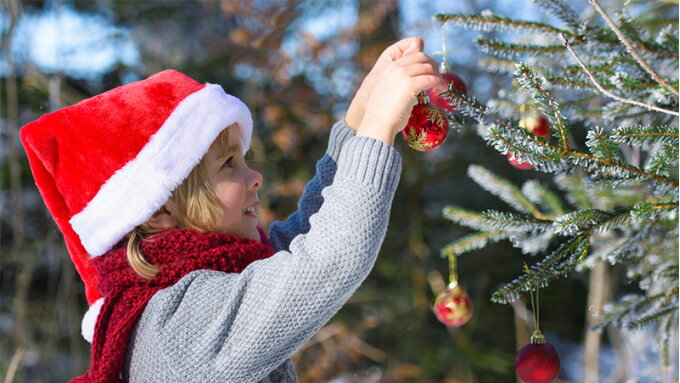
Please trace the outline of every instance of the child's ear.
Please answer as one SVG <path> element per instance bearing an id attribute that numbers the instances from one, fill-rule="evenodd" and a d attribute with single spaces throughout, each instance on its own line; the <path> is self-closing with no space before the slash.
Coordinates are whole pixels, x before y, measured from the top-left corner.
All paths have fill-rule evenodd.
<path id="1" fill-rule="evenodd" d="M 154 214 L 146 223 L 148 225 L 155 229 L 163 230 L 167 230 L 175 228 L 178 226 L 178 221 L 172 213 L 173 209 L 172 202 L 169 201 L 164 205 L 157 211 Z"/>

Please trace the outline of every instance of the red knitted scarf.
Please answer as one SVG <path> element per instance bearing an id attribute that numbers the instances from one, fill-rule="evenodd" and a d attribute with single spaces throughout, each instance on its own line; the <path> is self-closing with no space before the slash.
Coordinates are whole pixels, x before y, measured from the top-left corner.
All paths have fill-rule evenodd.
<path id="1" fill-rule="evenodd" d="M 192 230 L 175 230 L 158 233 L 141 243 L 141 250 L 146 260 L 159 267 L 159 273 L 150 280 L 143 279 L 131 268 L 127 260 L 125 243 L 121 243 L 107 253 L 94 259 L 93 264 L 99 279 L 98 287 L 105 299 L 97 318 L 91 350 L 90 368 L 85 375 L 73 379 L 70 383 L 105 383 L 120 382 L 120 375 L 123 366 L 127 343 L 137 321 L 149 301 L 156 292 L 174 284 L 190 272 L 202 269 L 217 270 L 237 274 L 254 261 L 270 257 L 274 252 L 263 231 L 258 228 L 263 242 L 210 232 L 200 232 Z"/>

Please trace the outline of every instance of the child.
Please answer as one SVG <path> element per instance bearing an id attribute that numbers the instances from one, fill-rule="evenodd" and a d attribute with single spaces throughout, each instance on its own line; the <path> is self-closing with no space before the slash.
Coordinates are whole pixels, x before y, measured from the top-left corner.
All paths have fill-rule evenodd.
<path id="1" fill-rule="evenodd" d="M 386 232 L 391 202 L 400 176 L 401 158 L 392 146 L 396 134 L 405 126 L 419 90 L 431 88 L 446 89 L 435 63 L 422 52 L 422 39 L 408 38 L 386 48 L 362 84 L 343 120 L 333 126 L 327 151 L 317 164 L 317 174 L 307 185 L 296 212 L 285 221 L 271 224 L 269 240 L 257 225 L 257 192 L 263 181 L 261 174 L 247 166 L 242 155 L 248 150 L 252 128 L 251 113 L 241 101 L 212 84 L 203 85 L 173 70 L 164 71 L 138 82 L 125 85 L 44 116 L 22 128 L 21 135 L 36 183 L 66 242 L 69 253 L 85 285 L 90 308 L 83 321 L 83 335 L 92 343 L 90 370 L 72 382 L 297 382 L 290 356 L 338 311 L 370 272 Z"/>

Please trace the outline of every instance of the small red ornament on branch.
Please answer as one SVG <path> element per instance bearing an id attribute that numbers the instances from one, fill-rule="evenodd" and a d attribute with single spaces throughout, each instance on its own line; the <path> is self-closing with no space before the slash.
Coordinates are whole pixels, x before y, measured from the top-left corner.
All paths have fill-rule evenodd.
<path id="1" fill-rule="evenodd" d="M 526 105 L 522 104 L 520 107 L 521 118 L 519 123 L 519 127 L 527 130 L 533 134 L 541 137 L 546 140 L 549 140 L 551 136 L 551 132 L 549 120 L 544 115 L 537 111 L 526 114 Z M 514 167 L 523 170 L 528 170 L 533 169 L 533 165 L 527 162 L 521 162 L 514 152 L 508 152 L 507 157 L 509 163 Z"/>
<path id="2" fill-rule="evenodd" d="M 449 256 L 449 283 L 448 288 L 437 297 L 434 304 L 433 310 L 439 321 L 448 326 L 455 327 L 461 326 L 468 322 L 472 315 L 473 309 L 471 300 L 462 287 L 458 285 L 456 255 L 451 253 Z"/>
<path id="3" fill-rule="evenodd" d="M 439 70 L 449 88 L 453 87 L 459 94 L 467 94 L 467 88 L 465 82 L 457 75 L 451 72 L 449 67 L 445 60 L 443 60 L 440 65 Z M 457 108 L 453 105 L 450 105 L 448 97 L 443 97 L 437 89 L 428 89 L 426 93 L 431 103 L 439 107 L 449 113 L 455 113 Z"/>
<path id="4" fill-rule="evenodd" d="M 552 382 L 558 377 L 560 370 L 560 360 L 558 352 L 550 343 L 546 343 L 544 337 L 539 328 L 539 312 L 538 289 L 536 287 L 536 297 L 531 290 L 530 295 L 535 324 L 536 328 L 532 336 L 529 344 L 520 349 L 516 356 L 514 363 L 517 373 L 521 380 L 526 383 L 548 383 Z M 529 271 L 528 267 L 525 263 L 525 271 Z"/>

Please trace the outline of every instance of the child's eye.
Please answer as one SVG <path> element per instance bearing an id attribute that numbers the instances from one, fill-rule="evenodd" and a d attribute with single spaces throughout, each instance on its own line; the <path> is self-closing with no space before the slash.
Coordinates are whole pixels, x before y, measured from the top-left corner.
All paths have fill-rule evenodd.
<path id="1" fill-rule="evenodd" d="M 233 167 L 234 156 L 231 156 L 224 162 L 223 167 Z"/>

